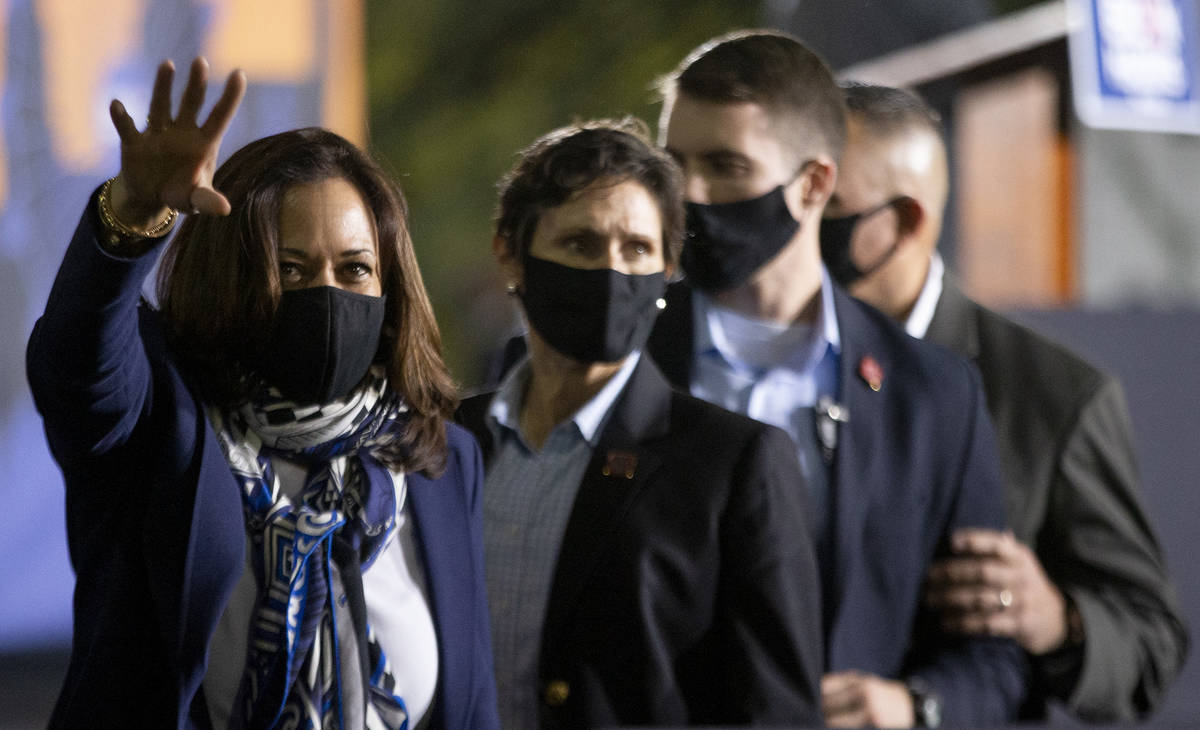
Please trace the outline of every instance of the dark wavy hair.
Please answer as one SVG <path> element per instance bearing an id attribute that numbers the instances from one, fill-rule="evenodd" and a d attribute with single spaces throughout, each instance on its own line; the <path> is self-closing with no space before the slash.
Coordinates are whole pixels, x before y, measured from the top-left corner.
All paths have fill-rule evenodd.
<path id="1" fill-rule="evenodd" d="M 698 100 L 721 103 L 752 102 L 763 106 L 771 116 L 780 139 L 803 160 L 824 152 L 839 162 L 845 143 L 845 106 L 842 94 L 827 64 L 797 38 L 782 32 L 767 30 L 741 30 L 716 37 L 692 51 L 673 72 L 659 79 L 658 87 L 665 101 L 670 102 L 681 92 Z"/>
<path id="2" fill-rule="evenodd" d="M 234 153 L 215 173 L 214 186 L 228 198 L 233 208 L 230 216 L 188 216 L 165 252 L 157 279 L 157 293 L 172 347 L 205 401 L 229 408 L 247 400 L 257 378 L 252 363 L 270 329 L 282 295 L 278 257 L 280 209 L 285 194 L 292 186 L 342 177 L 355 186 L 365 202 L 377 237 L 382 289 L 387 298 L 383 341 L 379 351 L 387 369 L 390 387 L 401 395 L 409 406 L 409 423 L 400 438 L 377 455 L 391 466 L 437 475 L 443 470 L 446 456 L 445 422 L 457 404 L 456 388 L 442 360 L 440 335 L 421 276 L 407 226 L 407 206 L 400 187 L 366 154 L 341 136 L 317 127 L 284 132 L 252 142 Z"/>
<path id="3" fill-rule="evenodd" d="M 665 264 L 675 266 L 683 239 L 684 215 L 681 171 L 671 157 L 651 143 L 645 123 L 632 117 L 619 120 L 597 120 L 570 125 L 545 134 L 519 153 L 519 159 L 499 183 L 499 200 L 495 216 L 497 235 L 506 241 L 509 253 L 520 259 L 527 253 L 540 216 L 545 211 L 563 204 L 574 194 L 600 179 L 615 184 L 631 180 L 643 186 L 655 199 L 662 222 L 662 241 Z"/>

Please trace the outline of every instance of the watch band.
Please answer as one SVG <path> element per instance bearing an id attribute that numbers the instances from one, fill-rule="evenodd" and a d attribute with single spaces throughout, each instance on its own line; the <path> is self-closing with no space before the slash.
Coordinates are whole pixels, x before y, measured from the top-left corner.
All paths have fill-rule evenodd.
<path id="1" fill-rule="evenodd" d="M 926 681 L 919 677 L 910 677 L 906 683 L 912 702 L 915 727 L 936 728 L 940 726 L 942 721 L 942 701 L 940 696 L 934 688 Z"/>

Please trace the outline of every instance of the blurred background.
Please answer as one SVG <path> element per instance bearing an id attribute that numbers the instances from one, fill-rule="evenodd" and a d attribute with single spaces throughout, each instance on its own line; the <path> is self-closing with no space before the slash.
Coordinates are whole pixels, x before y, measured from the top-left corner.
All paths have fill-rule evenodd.
<path id="1" fill-rule="evenodd" d="M 468 389 L 483 383 L 487 359 L 499 342 L 521 329 L 489 256 L 494 186 L 522 147 L 547 130 L 585 117 L 634 115 L 657 125 L 653 81 L 708 37 L 737 27 L 768 26 L 792 31 L 817 50 L 846 78 L 913 86 L 942 111 L 952 152 L 954 187 L 942 253 L 973 296 L 1071 344 L 1121 377 L 1130 396 L 1148 502 L 1193 627 L 1200 626 L 1200 570 L 1189 553 L 1200 547 L 1193 524 L 1200 511 L 1200 393 L 1195 367 L 1200 361 L 1200 33 L 1195 0 L 655 0 L 598 0 L 582 4 L 547 0 L 0 0 L 0 334 L 0 504 L 7 504 L 0 540 L 0 728 L 44 726 L 69 652 L 72 576 L 64 542 L 62 478 L 48 453 L 24 375 L 24 344 L 45 300 L 59 260 L 91 190 L 118 170 L 116 138 L 107 115 L 108 100 L 120 97 L 136 119 L 144 115 L 156 63 L 170 56 L 182 68 L 197 53 L 209 57 L 215 81 L 237 66 L 246 70 L 250 87 L 223 149 L 224 156 L 251 139 L 297 126 L 323 124 L 366 146 L 400 179 L 411 203 L 411 225 L 454 375 Z M 1200 717 L 1200 669 L 1193 659 L 1153 723 L 1183 725 Z"/>

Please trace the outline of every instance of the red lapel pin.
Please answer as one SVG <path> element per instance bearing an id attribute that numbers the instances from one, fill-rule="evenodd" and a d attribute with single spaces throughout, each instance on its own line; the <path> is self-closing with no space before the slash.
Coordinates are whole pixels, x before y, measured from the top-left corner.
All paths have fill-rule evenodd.
<path id="1" fill-rule="evenodd" d="M 858 370 L 860 376 L 873 391 L 879 391 L 884 377 L 884 372 L 878 361 L 868 354 L 860 360 Z"/>
<path id="2" fill-rule="evenodd" d="M 635 473 L 638 459 L 636 453 L 624 451 L 611 450 L 607 452 L 605 464 L 601 471 L 604 476 L 622 476 L 627 479 L 632 479 Z"/>

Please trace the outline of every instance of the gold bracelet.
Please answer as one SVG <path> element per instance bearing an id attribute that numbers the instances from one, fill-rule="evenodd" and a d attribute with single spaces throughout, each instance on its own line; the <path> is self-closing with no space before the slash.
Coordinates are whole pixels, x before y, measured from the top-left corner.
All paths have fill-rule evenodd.
<path id="1" fill-rule="evenodd" d="M 178 216 L 178 211 L 168 208 L 168 214 L 165 219 L 147 229 L 138 229 L 123 223 L 115 216 L 111 206 L 111 187 L 115 178 L 110 178 L 101 186 L 98 203 L 99 212 L 102 222 L 106 229 L 124 238 L 155 239 L 167 235 L 173 227 Z"/>

